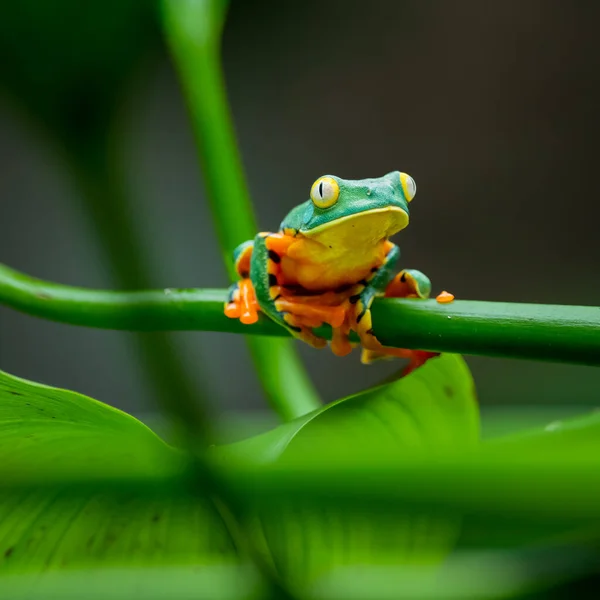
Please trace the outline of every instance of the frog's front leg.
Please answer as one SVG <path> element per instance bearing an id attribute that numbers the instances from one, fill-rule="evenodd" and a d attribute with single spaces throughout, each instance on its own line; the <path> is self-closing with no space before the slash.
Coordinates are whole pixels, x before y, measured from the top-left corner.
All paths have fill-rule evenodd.
<path id="1" fill-rule="evenodd" d="M 253 241 L 248 241 L 239 245 L 234 252 L 234 264 L 237 272 L 241 279 L 230 286 L 228 293 L 227 301 L 225 305 L 225 315 L 230 318 L 238 318 L 242 323 L 247 324 L 255 323 L 258 319 L 258 314 L 259 306 L 250 277 L 250 263 L 254 245 Z"/>
<path id="2" fill-rule="evenodd" d="M 405 269 L 396 275 L 388 285 L 385 291 L 385 297 L 406 298 L 414 298 L 425 299 L 429 297 L 431 290 L 431 284 L 429 278 L 420 271 L 409 269 Z M 411 361 L 403 373 L 405 375 L 423 364 L 430 358 L 437 356 L 439 353 L 382 346 L 378 348 L 371 346 L 363 349 L 361 359 L 362 364 L 368 364 L 376 360 L 390 358 L 406 358 Z"/>
<path id="3" fill-rule="evenodd" d="M 272 234 L 260 233 L 255 239 L 250 265 L 250 278 L 253 283 L 257 301 L 262 311 L 273 320 L 287 329 L 292 335 L 316 348 L 326 347 L 327 341 L 312 332 L 310 320 L 314 316 L 295 314 L 287 310 L 289 301 L 283 294 L 281 278 L 281 259 L 295 239 L 282 233 Z"/>
<path id="4" fill-rule="evenodd" d="M 395 269 L 400 256 L 400 249 L 394 244 L 387 241 L 387 251 L 384 263 L 380 266 L 373 269 L 370 277 L 358 283 L 359 291 L 350 297 L 349 325 L 358 335 L 364 348 L 375 351 L 380 351 L 383 347 L 373 333 L 371 310 L 371 306 L 375 297 L 384 295 L 387 287 L 394 278 Z"/>

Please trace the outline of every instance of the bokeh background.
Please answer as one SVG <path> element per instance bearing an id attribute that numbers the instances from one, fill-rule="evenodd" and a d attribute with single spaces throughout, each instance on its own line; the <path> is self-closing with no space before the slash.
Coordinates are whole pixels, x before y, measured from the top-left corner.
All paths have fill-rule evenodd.
<path id="1" fill-rule="evenodd" d="M 327 172 L 351 179 L 378 176 L 396 168 L 412 174 L 418 186 L 410 227 L 397 236 L 406 265 L 429 273 L 436 292 L 446 289 L 465 299 L 600 305 L 598 224 L 600 220 L 597 151 L 600 97 L 599 4 L 580 0 L 478 1 L 410 0 L 309 0 L 294 2 L 232 0 L 222 47 L 227 88 L 246 170 L 261 229 L 275 229 L 289 209 L 306 199 L 313 180 Z M 119 2 L 66 3 L 69 11 L 49 10 L 39 19 L 28 19 L 27 11 L 42 10 L 43 1 L 25 0 L 3 14 L 0 37 L 0 262 L 41 278 L 72 285 L 114 288 L 94 223 L 84 211 L 78 188 L 54 140 L 40 124 L 51 120 L 42 107 L 59 95 L 74 101 L 61 109 L 72 129 L 84 128 L 96 106 L 112 88 L 103 85 L 102 56 L 86 63 L 85 43 L 112 45 L 119 60 L 118 34 L 92 12 L 118 10 Z M 149 2 L 126 2 L 132 13 L 121 23 L 127 56 L 134 55 L 118 105 L 121 127 L 119 134 L 131 204 L 158 287 L 223 287 L 228 284 L 209 214 L 184 101 Z M 22 377 L 76 390 L 139 415 L 154 410 L 154 397 L 130 334 L 70 327 L 0 309 L 0 368 Z M 600 369 L 469 357 L 483 407 L 515 405 L 595 405 L 600 384 Z M 227 334 L 192 332 L 173 336 L 198 387 L 206 387 L 216 409 L 223 412 L 266 407 L 242 337 Z M 358 351 L 343 359 L 299 345 L 300 352 L 323 397 L 329 401 L 373 384 L 397 368 L 393 363 L 360 366 Z M 18 75 L 30 68 L 46 70 L 33 103 L 24 103 Z M 75 56 L 79 59 L 67 86 L 52 71 Z M 93 36 L 65 39 L 64 29 L 77 30 L 93 17 Z M 64 44 L 64 49 L 50 60 L 48 47 Z"/>

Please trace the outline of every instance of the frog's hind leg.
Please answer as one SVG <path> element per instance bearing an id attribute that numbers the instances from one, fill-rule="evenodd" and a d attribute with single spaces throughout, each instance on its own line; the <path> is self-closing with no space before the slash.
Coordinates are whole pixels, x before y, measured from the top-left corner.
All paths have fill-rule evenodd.
<path id="1" fill-rule="evenodd" d="M 425 299 L 429 297 L 431 290 L 431 283 L 428 277 L 420 271 L 409 269 L 405 269 L 396 275 L 388 285 L 385 292 L 385 297 L 408 298 L 416 298 Z M 368 364 L 381 359 L 406 358 L 410 361 L 403 373 L 403 376 L 411 372 L 431 358 L 439 355 L 439 353 L 381 346 L 380 348 L 364 348 L 361 357 L 362 364 Z"/>
<path id="2" fill-rule="evenodd" d="M 250 263 L 250 277 L 253 282 L 257 300 L 261 310 L 273 320 L 288 330 L 292 335 L 316 348 L 324 348 L 328 342 L 323 338 L 316 336 L 311 329 L 316 323 L 311 322 L 311 317 L 293 314 L 286 309 L 289 302 L 282 294 L 282 287 L 280 283 L 280 265 L 282 256 L 294 238 L 283 234 L 266 234 L 262 233 L 255 238 L 252 256 Z"/>

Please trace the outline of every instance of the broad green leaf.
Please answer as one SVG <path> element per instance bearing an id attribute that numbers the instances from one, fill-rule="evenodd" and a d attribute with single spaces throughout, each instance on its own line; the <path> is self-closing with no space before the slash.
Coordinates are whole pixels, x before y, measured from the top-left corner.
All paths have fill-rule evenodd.
<path id="1" fill-rule="evenodd" d="M 262 435 L 218 450 L 217 457 L 225 462 L 246 457 L 264 464 L 275 463 L 300 466 L 325 455 L 343 460 L 345 455 L 360 452 L 365 460 L 377 464 L 377 457 L 395 455 L 401 460 L 410 456 L 442 452 L 446 449 L 470 449 L 477 445 L 479 434 L 478 410 L 471 376 L 462 358 L 454 355 L 445 355 L 430 361 L 409 376 L 341 400 Z M 405 565 L 437 562 L 450 548 L 458 533 L 459 519 L 456 514 L 430 514 L 426 511 L 403 511 L 391 506 L 388 510 L 369 511 L 369 506 L 314 503 L 304 498 L 295 500 L 284 499 L 276 504 L 255 506 L 251 522 L 258 539 L 262 539 L 264 552 L 282 574 L 299 584 L 306 583 L 336 567 L 344 565 Z"/>
<path id="2" fill-rule="evenodd" d="M 186 567 L 88 569 L 75 571 L 51 571 L 44 573 L 36 579 L 28 575 L 11 575 L 3 577 L 0 581 L 1 597 L 13 600 L 30 600 L 36 598 L 43 600 L 230 600 L 254 600 L 265 597 L 265 591 L 256 573 L 250 569 L 227 565 L 216 565 L 202 566 L 195 565 Z"/>
<path id="3" fill-rule="evenodd" d="M 129 415 L 82 395 L 29 382 L 0 372 L 0 461 L 2 476 L 0 483 L 0 574 L 11 572 L 40 572 L 53 569 L 78 568 L 97 564 L 120 566 L 166 564 L 183 565 L 235 560 L 236 554 L 228 534 L 213 505 L 207 500 L 191 494 L 184 484 L 183 473 L 184 463 L 180 453 L 167 445 L 144 425 Z M 99 490 L 93 486 L 94 479 L 111 477 L 112 485 Z"/>
<path id="4" fill-rule="evenodd" d="M 465 553 L 456 555 L 439 567 L 363 567 L 340 570 L 316 583 L 299 596 L 308 600 L 363 600 L 368 597 L 383 600 L 505 600 L 519 598 L 530 600 L 545 598 L 555 585 L 572 583 L 596 568 L 593 553 L 553 551 L 523 553 Z M 36 581 L 27 576 L 7 576 L 1 580 L 3 596 L 15 600 L 38 598 L 46 600 L 159 600 L 254 600 L 271 597 L 254 570 L 240 567 L 211 565 L 199 567 L 177 567 L 90 569 L 72 572 L 52 571 L 45 573 Z M 42 588 L 43 594 L 35 593 Z"/>
<path id="5" fill-rule="evenodd" d="M 588 414 L 552 421 L 540 426 L 493 438 L 486 443 L 486 448 L 494 448 L 506 446 L 509 451 L 515 453 L 519 451 L 528 454 L 534 453 L 539 454 L 553 453 L 562 457 L 583 455 L 600 451 L 600 412 L 595 411 Z"/>

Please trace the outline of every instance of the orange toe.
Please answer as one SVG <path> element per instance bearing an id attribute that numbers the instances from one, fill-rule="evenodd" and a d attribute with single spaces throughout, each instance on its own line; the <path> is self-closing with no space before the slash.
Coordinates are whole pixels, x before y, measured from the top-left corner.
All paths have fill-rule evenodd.
<path id="1" fill-rule="evenodd" d="M 346 309 L 342 306 L 324 306 L 305 303 L 298 301 L 283 299 L 279 299 L 276 304 L 279 311 L 290 313 L 298 317 L 315 326 L 315 324 L 327 323 L 334 327 L 339 327 L 344 323 L 346 315 Z"/>
<path id="2" fill-rule="evenodd" d="M 224 312 L 228 318 L 239 318 L 241 315 L 241 307 L 234 302 L 231 302 L 226 305 Z"/>
<path id="3" fill-rule="evenodd" d="M 256 311 L 250 312 L 252 311 L 247 311 L 242 314 L 239 318 L 242 323 L 247 325 L 255 323 L 258 321 L 258 314 Z"/>
<path id="4" fill-rule="evenodd" d="M 331 344 L 331 349 L 334 355 L 342 357 L 347 355 L 352 352 L 353 347 L 348 336 L 349 330 L 345 327 L 333 328 L 333 334 Z"/>

